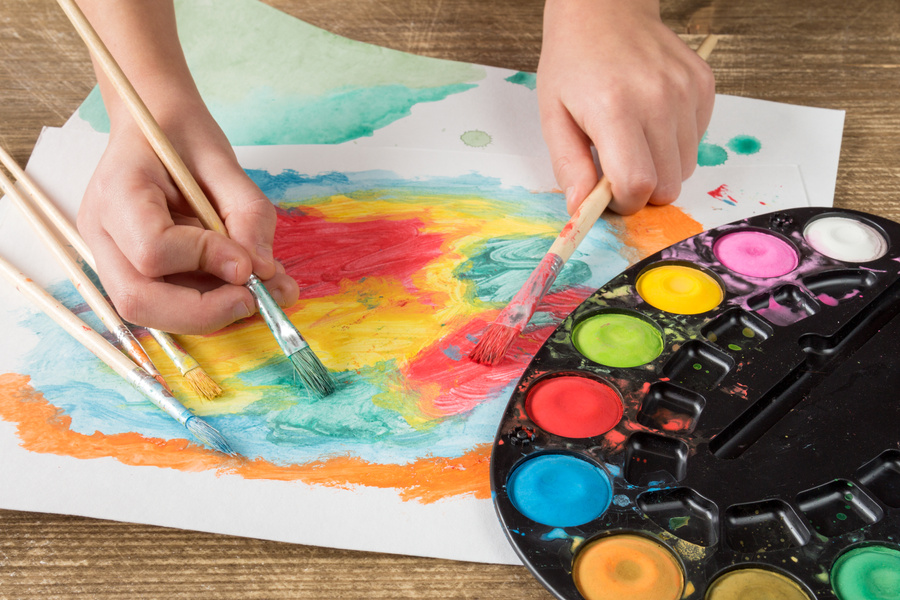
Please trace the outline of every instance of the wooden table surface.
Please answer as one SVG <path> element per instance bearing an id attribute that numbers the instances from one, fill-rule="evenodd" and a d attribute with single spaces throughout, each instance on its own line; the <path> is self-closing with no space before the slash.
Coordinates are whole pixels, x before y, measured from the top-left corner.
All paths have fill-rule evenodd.
<path id="1" fill-rule="evenodd" d="M 253 599 L 320 598 L 483 598 L 546 599 L 551 597 L 523 567 L 488 565 L 327 549 L 57 515 L 0 511 L 0 599 L 229 598 Z M 864 210 L 900 221 L 900 4 L 893 0 L 662 0 L 665 22 L 691 43 L 710 31 L 723 36 L 711 60 L 720 93 L 847 111 L 835 200 L 835 206 Z M 306 21 L 350 38 L 425 55 L 530 71 L 537 69 L 541 36 L 542 0 L 269 0 L 271 4 Z M 43 126 L 61 126 L 84 99 L 95 82 L 86 51 L 53 0 L 0 0 L 0 143 L 22 163 L 26 161 Z"/>

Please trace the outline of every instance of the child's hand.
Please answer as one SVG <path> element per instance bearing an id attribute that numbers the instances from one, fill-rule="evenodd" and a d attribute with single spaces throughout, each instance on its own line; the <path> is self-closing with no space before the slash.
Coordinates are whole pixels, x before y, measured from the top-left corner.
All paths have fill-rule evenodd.
<path id="1" fill-rule="evenodd" d="M 136 124 L 123 117 L 112 129 L 108 147 L 87 189 L 78 217 L 78 227 L 95 256 L 101 281 L 121 316 L 130 322 L 176 333 L 210 333 L 256 311 L 254 299 L 244 284 L 253 271 L 263 280 L 281 306 L 291 306 L 298 298 L 298 285 L 271 256 L 276 219 L 274 207 L 241 169 L 227 140 L 201 103 L 192 110 L 189 104 L 173 102 L 178 116 L 160 124 L 226 224 L 231 238 L 203 229 Z"/>
<path id="2" fill-rule="evenodd" d="M 674 201 L 680 193 L 682 181 L 692 174 L 696 166 L 698 146 L 711 117 L 715 92 L 712 70 L 660 20 L 657 0 L 546 0 L 543 47 L 538 71 L 537 86 L 544 138 L 548 144 L 557 181 L 566 194 L 568 211 L 573 212 L 599 180 L 589 146 L 596 146 L 601 169 L 611 182 L 613 197 L 610 208 L 622 214 L 632 214 L 648 203 L 663 204 Z"/>

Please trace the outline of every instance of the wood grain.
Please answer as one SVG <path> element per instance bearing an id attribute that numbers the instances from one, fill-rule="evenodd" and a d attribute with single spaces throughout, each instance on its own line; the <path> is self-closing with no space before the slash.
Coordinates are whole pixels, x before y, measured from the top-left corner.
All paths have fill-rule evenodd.
<path id="1" fill-rule="evenodd" d="M 243 599 L 382 598 L 549 599 L 550 595 L 522 568 L 334 550 L 64 516 L 0 510 L 0 599 L 238 598 Z M 900 13 L 896 0 L 742 0 L 662 0 L 664 20 L 694 46 L 710 31 L 722 36 L 710 61 L 716 73 L 719 93 L 847 110 L 835 204 L 900 220 Z M 542 2 L 538 0 L 269 0 L 272 5 L 313 24 L 355 39 L 423 55 L 535 71 L 540 51 Z M 21 163 L 27 159 L 43 126 L 61 126 L 93 87 L 94 78 L 86 50 L 53 0 L 0 0 L 0 141 Z"/>

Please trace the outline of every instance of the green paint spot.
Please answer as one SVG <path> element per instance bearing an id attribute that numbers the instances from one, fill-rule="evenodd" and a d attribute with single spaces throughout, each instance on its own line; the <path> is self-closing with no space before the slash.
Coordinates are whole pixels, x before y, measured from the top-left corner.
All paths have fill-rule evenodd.
<path id="1" fill-rule="evenodd" d="M 856 548 L 845 553 L 838 558 L 831 570 L 831 582 L 836 596 L 841 600 L 888 600 L 900 598 L 900 551 L 885 546 L 871 545 Z"/>
<path id="2" fill-rule="evenodd" d="M 698 371 L 702 369 L 702 365 L 700 363 L 696 363 L 692 365 L 694 369 Z"/>
<path id="3" fill-rule="evenodd" d="M 669 519 L 669 530 L 672 531 L 676 530 L 689 524 L 690 516 L 684 516 L 680 517 L 673 517 Z"/>
<path id="4" fill-rule="evenodd" d="M 704 142 L 701 142 L 698 149 L 698 166 L 717 166 L 723 164 L 727 161 L 728 155 L 726 150 L 720 146 Z"/>
<path id="5" fill-rule="evenodd" d="M 490 144 L 492 140 L 491 136 L 484 131 L 476 130 L 471 130 L 463 133 L 460 138 L 467 146 L 474 147 L 484 147 Z"/>
<path id="6" fill-rule="evenodd" d="M 710 342 L 716 342 L 718 338 L 717 339 L 717 335 L 713 332 L 709 332 L 711 333 L 708 333 L 707 338 Z"/>
<path id="7" fill-rule="evenodd" d="M 752 328 L 747 327 L 742 330 L 742 335 L 747 338 L 754 338 L 755 336 L 755 332 Z"/>
<path id="8" fill-rule="evenodd" d="M 533 73 L 521 71 L 505 79 L 508 82 L 525 86 L 526 87 L 531 90 L 536 90 L 536 74 Z"/>
<path id="9" fill-rule="evenodd" d="M 846 493 L 844 497 L 848 502 L 853 500 L 853 494 L 851 493 Z"/>
<path id="10" fill-rule="evenodd" d="M 728 149 L 739 155 L 750 155 L 759 152 L 761 148 L 761 143 L 757 138 L 746 135 L 733 137 L 727 144 Z"/>
<path id="11" fill-rule="evenodd" d="M 837 520 L 841 521 L 845 521 L 847 519 L 847 515 L 846 515 L 843 513 L 837 513 L 836 516 Z"/>
<path id="12" fill-rule="evenodd" d="M 640 318 L 618 313 L 602 313 L 587 319 L 576 326 L 572 336 L 574 345 L 584 356 L 593 361 L 606 366 L 625 368 L 634 367 L 648 363 L 660 355 L 663 349 L 663 341 L 660 333 L 656 327 Z"/>
<path id="13" fill-rule="evenodd" d="M 741 351 L 742 349 L 741 347 L 735 344 L 730 344 L 729 343 L 728 348 L 734 351 Z"/>

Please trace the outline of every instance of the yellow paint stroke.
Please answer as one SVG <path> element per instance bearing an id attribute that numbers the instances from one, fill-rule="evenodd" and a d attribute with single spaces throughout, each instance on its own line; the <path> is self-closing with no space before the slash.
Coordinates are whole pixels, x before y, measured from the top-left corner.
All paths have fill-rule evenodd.
<path id="1" fill-rule="evenodd" d="M 373 219 L 404 220 L 415 219 L 421 222 L 421 234 L 439 234 L 444 241 L 441 254 L 411 276 L 412 287 L 392 278 L 368 277 L 358 281 L 341 281 L 338 294 L 302 301 L 285 311 L 319 357 L 333 372 L 354 371 L 391 360 L 400 370 L 424 350 L 485 312 L 486 307 L 474 297 L 472 283 L 453 277 L 453 270 L 470 257 L 464 250 L 496 236 L 552 234 L 559 224 L 510 215 L 507 204 L 483 197 L 430 194 L 425 196 L 407 192 L 366 191 L 354 194 L 352 198 L 338 194 L 303 205 L 304 214 L 334 222 L 369 221 Z M 214 402 L 202 402 L 187 389 L 155 344 L 148 344 L 148 351 L 167 379 L 176 381 L 176 392 L 190 409 L 203 416 L 238 413 L 261 398 L 266 388 L 243 384 L 237 374 L 280 358 L 280 351 L 263 321 L 257 316 L 231 326 L 211 336 L 179 336 L 179 341 L 226 391 Z M 414 395 L 427 401 L 440 390 L 417 389 Z M 379 399 L 381 405 L 409 404 L 386 396 Z M 393 383 L 387 396 L 411 392 Z M 413 425 L 418 418 L 414 414 L 403 412 Z"/>

